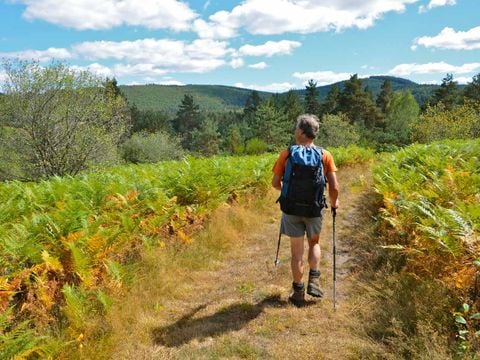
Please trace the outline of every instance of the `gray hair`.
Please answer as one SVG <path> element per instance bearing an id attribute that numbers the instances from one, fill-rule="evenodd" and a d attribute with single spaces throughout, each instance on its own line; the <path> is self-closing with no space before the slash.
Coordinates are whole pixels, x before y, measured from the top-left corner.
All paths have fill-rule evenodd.
<path id="1" fill-rule="evenodd" d="M 317 116 L 312 114 L 303 114 L 298 116 L 297 121 L 297 128 L 301 129 L 306 136 L 311 139 L 315 139 L 317 136 L 319 128 L 319 120 Z"/>

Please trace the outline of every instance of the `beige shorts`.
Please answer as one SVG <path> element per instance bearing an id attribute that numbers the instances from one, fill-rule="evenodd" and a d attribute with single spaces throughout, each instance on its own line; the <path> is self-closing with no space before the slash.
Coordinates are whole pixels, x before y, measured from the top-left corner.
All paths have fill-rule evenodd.
<path id="1" fill-rule="evenodd" d="M 322 216 L 318 217 L 310 218 L 286 214 L 282 212 L 281 227 L 281 233 L 291 237 L 301 237 L 307 234 L 307 238 L 310 239 L 315 235 L 319 235 L 322 227 Z"/>

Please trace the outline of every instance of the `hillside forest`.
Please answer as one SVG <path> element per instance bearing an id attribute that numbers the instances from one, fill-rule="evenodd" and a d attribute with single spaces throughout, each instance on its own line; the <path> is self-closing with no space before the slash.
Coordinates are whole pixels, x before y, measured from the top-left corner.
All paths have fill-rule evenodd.
<path id="1" fill-rule="evenodd" d="M 217 154 L 258 154 L 280 150 L 290 144 L 297 116 L 302 113 L 310 113 L 318 116 L 322 124 L 317 144 L 326 147 L 357 145 L 381 151 L 391 151 L 414 142 L 425 143 L 441 139 L 461 139 L 478 137 L 480 130 L 478 120 L 480 97 L 480 73 L 465 86 L 460 87 L 451 74 L 447 74 L 440 85 L 433 90 L 423 103 L 419 103 L 409 90 L 393 90 L 391 82 L 386 76 L 376 97 L 355 74 L 340 86 L 332 85 L 322 100 L 316 82 L 310 79 L 304 90 L 292 90 L 282 94 L 269 94 L 250 91 L 242 108 L 214 112 L 202 109 L 201 102 L 191 94 L 183 94 L 176 112 L 141 108 L 122 92 L 115 79 L 104 80 L 88 72 L 74 72 L 61 63 L 53 63 L 45 68 L 34 62 L 17 61 L 3 64 L 7 75 L 0 98 L 0 180 L 34 180 L 53 176 L 74 175 L 89 168 L 126 163 L 151 163 L 163 160 L 181 159 L 186 154 L 209 156 Z"/>

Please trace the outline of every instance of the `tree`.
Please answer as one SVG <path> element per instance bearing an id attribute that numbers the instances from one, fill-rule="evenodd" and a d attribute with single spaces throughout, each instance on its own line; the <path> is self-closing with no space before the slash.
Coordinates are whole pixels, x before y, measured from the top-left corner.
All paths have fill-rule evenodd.
<path id="1" fill-rule="evenodd" d="M 420 109 L 418 104 L 410 91 L 406 91 L 402 92 L 396 92 L 393 97 L 386 118 L 386 127 L 385 131 L 390 138 L 388 142 L 398 146 L 403 146 L 411 143 L 412 127 L 418 120 Z"/>
<path id="2" fill-rule="evenodd" d="M 328 93 L 327 94 L 325 101 L 321 106 L 322 119 L 323 119 L 323 115 L 328 114 L 332 114 L 336 113 L 338 107 L 340 95 L 340 91 L 336 85 L 332 85 Z"/>
<path id="3" fill-rule="evenodd" d="M 183 149 L 178 138 L 171 135 L 163 131 L 159 131 L 154 133 L 144 132 L 138 132 L 133 134 L 131 138 L 130 138 L 121 145 L 121 150 L 123 159 L 129 162 L 136 163 L 153 163 L 168 160 L 177 160 L 182 158 L 183 154 Z"/>
<path id="4" fill-rule="evenodd" d="M 305 100 L 305 112 L 311 114 L 317 115 L 318 117 L 320 110 L 320 105 L 318 99 L 318 95 L 319 95 L 317 87 L 317 83 L 312 79 L 308 81 L 308 85 L 306 85 Z"/>
<path id="5" fill-rule="evenodd" d="M 480 73 L 473 77 L 472 82 L 468 83 L 464 89 L 464 95 L 465 97 L 474 101 L 480 102 Z"/>
<path id="6" fill-rule="evenodd" d="M 370 94 L 363 89 L 361 80 L 357 78 L 359 77 L 354 73 L 346 83 L 344 88 L 340 95 L 338 111 L 347 115 L 351 123 L 367 129 L 372 129 L 378 126 L 381 126 L 381 116 L 372 100 Z"/>
<path id="7" fill-rule="evenodd" d="M 270 149 L 282 146 L 286 146 L 288 144 L 291 137 L 291 124 L 287 119 L 286 115 L 277 110 L 269 100 L 260 105 L 256 113 L 255 119 L 254 136 L 255 137 L 262 139 L 267 143 Z"/>
<path id="8" fill-rule="evenodd" d="M 253 116 L 256 112 L 261 103 L 262 102 L 259 94 L 257 90 L 252 90 L 252 91 L 250 95 L 247 99 L 244 108 L 244 113 L 245 117 Z"/>
<path id="9" fill-rule="evenodd" d="M 2 111 L 5 115 L 6 125 L 12 130 L 13 138 L 4 140 L 12 141 L 18 156 L 22 157 L 23 178 L 30 179 L 68 174 L 73 175 L 93 164 L 98 164 L 116 160 L 118 143 L 129 128 L 129 114 L 126 102 L 123 98 L 106 91 L 102 79 L 86 71 L 75 71 L 61 63 L 53 63 L 46 67 L 40 66 L 38 62 L 16 61 L 4 64 L 6 78 L 3 88 L 5 92 L 2 103 Z"/>
<path id="10" fill-rule="evenodd" d="M 377 97 L 376 102 L 377 107 L 378 107 L 385 116 L 387 113 L 393 97 L 392 86 L 391 88 L 391 83 L 389 80 L 385 80 L 381 86 L 381 90 Z"/>
<path id="11" fill-rule="evenodd" d="M 345 115 L 340 113 L 341 114 L 325 114 L 322 120 L 322 124 L 319 130 L 318 139 L 319 144 L 324 147 L 334 147 L 347 146 L 352 144 L 356 144 L 359 142 L 360 136 L 355 127 L 349 123 L 348 119 Z"/>
<path id="12" fill-rule="evenodd" d="M 204 118 L 199 128 L 192 131 L 192 144 L 191 149 L 203 155 L 207 156 L 216 155 L 219 151 L 220 139 L 220 135 L 218 132 L 218 126 L 217 122 L 213 119 L 209 118 Z"/>
<path id="13" fill-rule="evenodd" d="M 292 129 L 295 127 L 298 116 L 303 113 L 303 108 L 299 97 L 297 93 L 293 90 L 289 90 L 285 97 L 283 108 L 284 108 L 284 112 L 287 117 L 288 121 L 292 124 Z"/>
<path id="14" fill-rule="evenodd" d="M 414 125 L 413 136 L 413 140 L 423 143 L 427 143 L 438 140 L 449 139 L 461 139 L 476 138 L 480 137 L 480 103 L 471 101 L 467 101 L 463 104 L 457 106 L 450 110 L 446 109 L 445 105 L 442 103 L 432 107 L 428 106 L 425 112 L 420 117 L 418 122 Z"/>
<path id="15" fill-rule="evenodd" d="M 198 129 L 200 125 L 201 121 L 201 115 L 199 109 L 199 105 L 195 104 L 194 100 L 192 95 L 185 94 L 182 100 L 178 110 L 175 118 L 174 127 L 177 132 L 182 138 L 182 143 L 184 147 L 188 149 L 192 149 L 192 134 L 193 130 Z"/>
<path id="16" fill-rule="evenodd" d="M 445 78 L 442 79 L 442 83 L 438 89 L 434 93 L 431 105 L 435 105 L 441 102 L 445 107 L 445 109 L 450 110 L 458 103 L 459 97 L 459 93 L 458 89 L 457 82 L 453 80 L 453 74 L 447 74 Z"/>

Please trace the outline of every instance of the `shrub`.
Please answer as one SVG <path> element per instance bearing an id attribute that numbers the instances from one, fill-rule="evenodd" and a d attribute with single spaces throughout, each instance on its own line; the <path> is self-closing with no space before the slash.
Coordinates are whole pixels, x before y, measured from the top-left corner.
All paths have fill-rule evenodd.
<path id="1" fill-rule="evenodd" d="M 164 132 L 150 133 L 141 132 L 135 134 L 123 144 L 121 148 L 123 159 L 128 162 L 137 163 L 151 163 L 168 160 L 176 160 L 182 158 L 184 154 L 184 152 L 179 139 L 171 136 Z"/>
<path id="2" fill-rule="evenodd" d="M 257 138 L 251 138 L 247 143 L 245 147 L 245 153 L 249 155 L 257 155 L 263 153 L 267 151 L 268 146 L 264 140 Z"/>
<path id="3" fill-rule="evenodd" d="M 353 125 L 349 124 L 348 119 L 344 114 L 335 115 L 327 114 L 323 116 L 317 141 L 321 146 L 328 147 L 342 147 L 354 144 L 358 144 L 360 138 L 359 134 Z"/>

